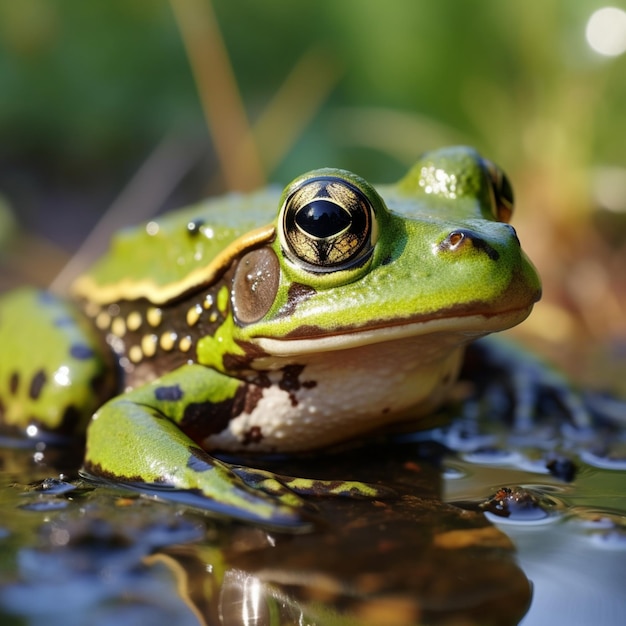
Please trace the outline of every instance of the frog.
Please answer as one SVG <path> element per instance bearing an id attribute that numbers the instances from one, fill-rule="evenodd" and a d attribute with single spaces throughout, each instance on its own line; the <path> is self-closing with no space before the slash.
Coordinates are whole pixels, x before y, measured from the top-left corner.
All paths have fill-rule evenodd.
<path id="1" fill-rule="evenodd" d="M 83 475 L 133 488 L 154 490 L 174 499 L 179 494 L 195 494 L 205 509 L 215 515 L 282 528 L 302 526 L 307 506 L 302 495 L 317 488 L 354 497 L 378 497 L 378 486 L 356 482 L 334 483 L 285 477 L 226 460 L 223 455 L 305 455 L 402 425 L 416 424 L 442 406 L 456 382 L 468 345 L 484 336 L 516 326 L 528 316 L 541 295 L 541 281 L 510 223 L 514 204 L 511 183 L 502 170 L 471 147 L 455 146 L 424 153 L 395 184 L 374 185 L 346 169 L 322 168 L 300 175 L 283 189 L 272 187 L 249 193 L 230 193 L 120 231 L 112 240 L 110 250 L 75 281 L 68 296 L 25 287 L 0 298 L 0 420 L 3 432 L 53 444 L 84 436 Z"/>

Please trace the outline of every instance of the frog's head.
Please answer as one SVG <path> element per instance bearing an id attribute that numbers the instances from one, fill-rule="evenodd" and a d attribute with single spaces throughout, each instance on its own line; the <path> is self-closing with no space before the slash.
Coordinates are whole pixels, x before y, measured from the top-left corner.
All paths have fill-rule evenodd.
<path id="1" fill-rule="evenodd" d="M 220 336 L 198 343 L 199 359 L 221 368 L 276 367 L 281 361 L 306 362 L 307 355 L 434 334 L 461 344 L 481 335 L 509 328 L 525 319 L 540 296 L 540 282 L 536 272 L 522 250 L 514 229 L 508 224 L 514 200 L 507 178 L 494 166 L 469 148 L 454 148 L 427 154 L 396 184 L 376 188 L 355 174 L 337 169 L 320 169 L 296 178 L 283 192 L 275 225 L 241 251 L 234 273 L 230 295 L 231 314 Z M 223 364 L 215 361 L 216 339 L 229 347 Z"/>

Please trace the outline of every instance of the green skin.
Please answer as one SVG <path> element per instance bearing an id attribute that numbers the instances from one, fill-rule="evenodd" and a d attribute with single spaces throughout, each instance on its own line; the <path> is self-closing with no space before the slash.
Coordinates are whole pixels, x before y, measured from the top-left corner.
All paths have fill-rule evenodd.
<path id="1" fill-rule="evenodd" d="M 354 174 L 339 170 L 318 170 L 296 179 L 282 193 L 269 189 L 247 196 L 229 195 L 118 234 L 109 253 L 75 283 L 74 302 L 25 288 L 0 299 L 0 344 L 9 356 L 0 362 L 0 420 L 8 433 L 20 432 L 37 439 L 70 436 L 86 429 L 85 473 L 133 486 L 159 486 L 165 495 L 190 490 L 206 508 L 219 514 L 279 527 L 300 527 L 304 505 L 296 492 L 379 496 L 379 489 L 365 484 L 297 480 L 224 463 L 209 455 L 211 449 L 252 452 L 296 452 L 338 443 L 433 410 L 443 400 L 459 369 L 464 346 L 477 337 L 515 325 L 528 315 L 540 294 L 540 282 L 510 226 L 496 218 L 508 218 L 494 168 L 469 148 L 453 148 L 426 154 L 397 184 L 375 188 Z M 325 244 L 345 223 L 313 237 L 296 229 L 296 246 L 285 233 L 283 207 L 304 184 L 319 178 L 332 178 L 370 206 L 366 226 L 353 217 L 355 236 Z M 337 250 L 342 257 L 328 261 Z"/>

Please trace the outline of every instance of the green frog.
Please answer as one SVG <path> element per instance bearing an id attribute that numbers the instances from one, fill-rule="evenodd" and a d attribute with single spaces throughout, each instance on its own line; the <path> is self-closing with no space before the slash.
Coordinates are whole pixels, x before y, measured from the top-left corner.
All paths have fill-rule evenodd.
<path id="1" fill-rule="evenodd" d="M 162 494 L 194 493 L 215 513 L 280 527 L 297 526 L 302 520 L 300 498 L 316 481 L 280 478 L 270 473 L 217 459 L 214 452 L 295 454 L 338 444 L 432 413 L 446 398 L 460 371 L 466 345 L 482 336 L 517 325 L 527 317 L 541 293 L 540 281 L 509 222 L 514 204 L 510 183 L 502 171 L 471 148 L 453 147 L 425 154 L 398 183 L 376 187 L 352 172 L 321 168 L 298 177 L 283 190 L 269 188 L 252 194 L 230 194 L 120 232 L 104 257 L 74 282 L 71 301 L 41 290 L 24 289 L 5 295 L 0 302 L 0 417 L 5 433 L 24 433 L 35 440 L 58 441 L 86 432 L 84 473 L 118 483 L 156 489 Z M 362 483 L 328 483 L 326 491 L 376 497 L 377 487 Z"/>

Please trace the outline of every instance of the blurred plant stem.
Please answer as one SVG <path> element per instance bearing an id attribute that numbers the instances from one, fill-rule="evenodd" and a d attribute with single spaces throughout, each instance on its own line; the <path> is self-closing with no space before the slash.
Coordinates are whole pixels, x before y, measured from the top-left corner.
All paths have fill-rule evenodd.
<path id="1" fill-rule="evenodd" d="M 339 63 L 328 55 L 323 46 L 316 44 L 300 57 L 287 77 L 252 126 L 248 119 L 235 76 L 210 0 L 170 0 L 171 5 L 184 43 L 225 182 L 227 189 L 250 190 L 265 184 L 267 176 L 282 160 L 327 99 L 342 74 Z"/>
<path id="2" fill-rule="evenodd" d="M 328 54 L 322 46 L 318 45 L 311 48 L 299 58 L 296 64 L 255 122 L 252 131 L 252 137 L 259 148 L 267 172 L 271 172 L 278 165 L 324 103 L 342 75 L 340 64 Z"/>
<path id="3" fill-rule="evenodd" d="M 227 189 L 250 190 L 265 184 L 265 174 L 254 142 L 251 138 L 251 131 L 228 54 L 209 0 L 169 0 L 185 46 L 204 112 L 212 137 Z"/>

